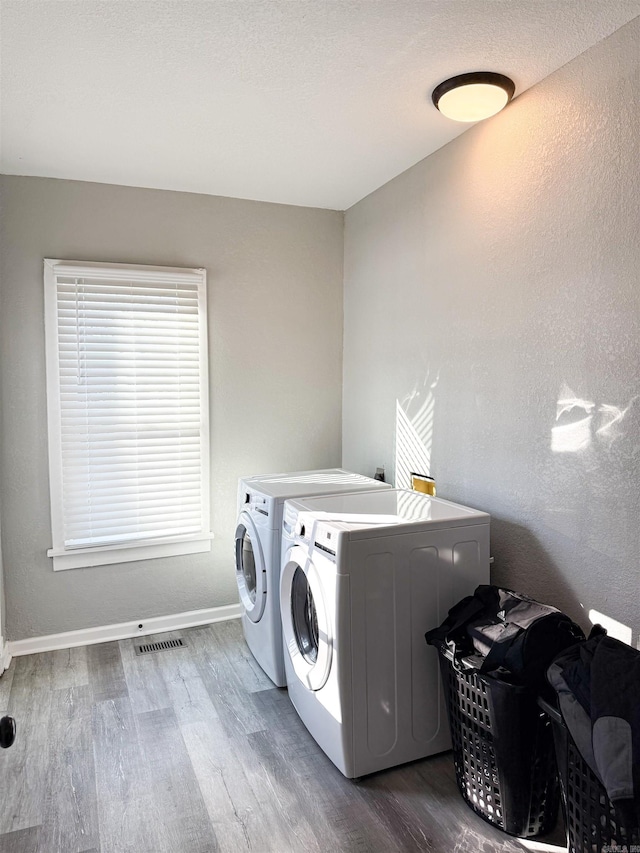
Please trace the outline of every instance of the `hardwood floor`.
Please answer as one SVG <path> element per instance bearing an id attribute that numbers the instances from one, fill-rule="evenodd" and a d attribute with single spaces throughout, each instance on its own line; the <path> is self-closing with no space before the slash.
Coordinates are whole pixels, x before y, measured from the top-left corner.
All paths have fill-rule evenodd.
<path id="1" fill-rule="evenodd" d="M 0 751 L 0 853 L 199 853 L 243 851 L 258 853 L 333 853 L 338 851 L 382 853 L 515 853 L 523 849 L 517 841 L 489 827 L 466 807 L 456 790 L 450 753 L 354 781 L 345 779 L 319 749 L 298 718 L 284 690 L 275 689 L 252 658 L 243 641 L 240 622 L 232 621 L 153 638 L 185 637 L 188 647 L 138 657 L 130 640 L 16 658 L 0 680 L 0 713 L 15 716 L 19 733 L 14 747 Z"/>

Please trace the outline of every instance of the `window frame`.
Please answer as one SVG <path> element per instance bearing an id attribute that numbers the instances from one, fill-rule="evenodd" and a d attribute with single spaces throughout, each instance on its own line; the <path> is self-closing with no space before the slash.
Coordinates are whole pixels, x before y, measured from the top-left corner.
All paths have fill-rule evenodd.
<path id="1" fill-rule="evenodd" d="M 53 570 L 56 571 L 207 552 L 211 550 L 210 485 L 210 435 L 207 324 L 207 282 L 205 268 L 184 268 L 131 264 L 71 261 L 47 258 L 44 263 L 45 345 L 49 478 L 51 508 L 52 544 L 46 555 L 53 559 Z M 201 418 L 201 503 L 202 532 L 192 534 L 144 539 L 115 544 L 68 548 L 64 547 L 63 479 L 61 423 L 61 396 L 59 374 L 57 275 L 97 276 L 101 273 L 113 277 L 153 278 L 172 275 L 189 276 L 197 281 L 200 308 L 198 329 Z"/>

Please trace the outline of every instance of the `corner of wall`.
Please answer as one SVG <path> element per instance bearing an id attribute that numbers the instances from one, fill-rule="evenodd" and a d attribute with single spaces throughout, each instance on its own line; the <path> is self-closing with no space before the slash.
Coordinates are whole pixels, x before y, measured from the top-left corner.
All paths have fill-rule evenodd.
<path id="1" fill-rule="evenodd" d="M 3 637 L 0 637 L 0 677 L 9 668 L 12 658 L 8 643 L 6 641 Z"/>

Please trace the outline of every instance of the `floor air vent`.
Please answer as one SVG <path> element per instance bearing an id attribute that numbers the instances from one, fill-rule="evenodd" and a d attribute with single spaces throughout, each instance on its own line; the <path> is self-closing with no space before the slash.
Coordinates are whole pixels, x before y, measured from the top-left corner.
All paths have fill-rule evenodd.
<path id="1" fill-rule="evenodd" d="M 135 644 L 135 649 L 136 655 L 140 655 L 169 650 L 178 648 L 182 648 L 187 645 L 185 641 L 181 639 L 173 639 L 162 641 L 143 644 Z"/>

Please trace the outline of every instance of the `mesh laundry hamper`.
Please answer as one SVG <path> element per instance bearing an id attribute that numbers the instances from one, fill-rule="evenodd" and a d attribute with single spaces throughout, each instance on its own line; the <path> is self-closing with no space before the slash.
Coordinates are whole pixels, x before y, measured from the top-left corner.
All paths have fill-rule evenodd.
<path id="1" fill-rule="evenodd" d="M 559 711 L 540 699 L 540 705 L 552 721 L 554 738 L 568 839 L 568 853 L 598 853 L 607 848 L 632 850 L 635 846 L 640 852 L 640 827 L 623 827 L 604 788 L 578 750 L 567 728 Z"/>
<path id="2" fill-rule="evenodd" d="M 457 784 L 465 801 L 482 818 L 509 834 L 521 837 L 530 837 L 547 832 L 555 825 L 558 811 L 559 795 L 551 722 L 546 714 L 538 707 L 535 696 L 529 690 L 479 673 L 475 670 L 464 671 L 443 646 L 437 646 L 451 732 Z"/>

